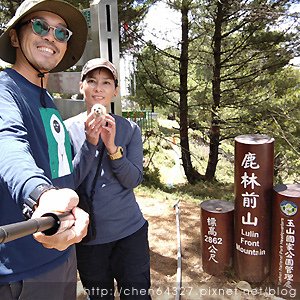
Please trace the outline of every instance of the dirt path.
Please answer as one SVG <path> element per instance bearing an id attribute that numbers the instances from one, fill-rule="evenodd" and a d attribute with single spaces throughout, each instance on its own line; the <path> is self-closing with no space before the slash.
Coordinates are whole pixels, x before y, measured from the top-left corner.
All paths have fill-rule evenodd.
<path id="1" fill-rule="evenodd" d="M 200 208 L 198 204 L 181 202 L 179 203 L 180 209 L 180 222 L 182 265 L 182 277 L 181 300 L 197 300 L 201 299 L 208 300 L 252 300 L 256 299 L 275 300 L 283 299 L 266 293 L 265 288 L 253 288 L 248 291 L 242 291 L 237 288 L 237 281 L 232 276 L 220 278 L 205 273 L 202 268 L 201 253 Z M 177 277 L 177 250 L 176 213 L 174 207 L 174 202 L 168 199 L 160 200 L 142 197 L 138 197 L 138 202 L 142 211 L 149 223 L 149 237 L 151 260 L 151 282 L 152 280 L 151 294 L 153 300 L 161 300 L 176 299 Z M 86 299 L 80 281 L 77 286 L 79 287 L 77 300 L 82 300 Z"/>
<path id="2" fill-rule="evenodd" d="M 192 203 L 185 203 L 181 200 L 180 206 L 181 249 L 182 253 L 182 281 L 181 300 L 200 299 L 208 300 L 213 299 L 249 300 L 256 299 L 282 299 L 269 294 L 267 294 L 265 288 L 252 288 L 252 290 L 244 291 L 237 289 L 237 281 L 231 278 L 218 278 L 203 272 L 201 257 L 200 209 L 199 205 Z M 177 256 L 176 221 L 176 214 L 173 207 L 174 203 L 167 199 L 163 200 L 158 200 L 139 197 L 138 201 L 141 208 L 150 225 L 149 228 L 149 238 L 151 253 L 151 261 L 152 299 L 175 299 L 176 292 Z"/>

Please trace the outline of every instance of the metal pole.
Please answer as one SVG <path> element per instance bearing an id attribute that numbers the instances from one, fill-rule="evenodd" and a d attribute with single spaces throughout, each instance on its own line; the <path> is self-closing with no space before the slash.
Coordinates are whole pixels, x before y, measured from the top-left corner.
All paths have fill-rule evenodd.
<path id="1" fill-rule="evenodd" d="M 181 246 L 180 226 L 180 209 L 179 204 L 180 200 L 178 200 L 174 206 L 174 208 L 176 211 L 176 219 L 177 239 L 177 266 L 176 285 L 176 291 L 175 300 L 179 300 L 181 298 L 182 274 L 182 265 Z"/>

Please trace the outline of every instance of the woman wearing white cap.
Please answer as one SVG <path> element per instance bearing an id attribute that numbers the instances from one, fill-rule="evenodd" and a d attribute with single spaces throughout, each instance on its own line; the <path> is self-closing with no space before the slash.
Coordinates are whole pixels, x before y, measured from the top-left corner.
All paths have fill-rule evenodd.
<path id="1" fill-rule="evenodd" d="M 122 117 L 114 114 L 103 114 L 103 123 L 98 125 L 94 124 L 93 109 L 94 105 L 102 105 L 106 111 L 110 110 L 111 103 L 118 92 L 118 75 L 115 66 L 107 60 L 102 58 L 96 58 L 87 62 L 83 68 L 81 75 L 80 90 L 84 97 L 87 111 L 67 120 L 66 124 L 76 153 L 81 149 L 85 139 L 85 131 L 94 130 L 94 140 L 90 140 L 98 149 L 97 154 L 92 161 L 86 163 L 86 167 L 90 168 L 90 172 L 81 185 L 79 190 L 80 202 L 83 195 L 87 195 L 92 201 L 91 215 L 96 233 L 93 239 L 76 245 L 78 268 L 81 280 L 88 294 L 90 299 L 115 299 L 114 280 L 116 280 L 121 299 L 150 299 L 149 291 L 150 285 L 150 262 L 148 238 L 148 223 L 143 216 L 135 197 L 133 189 L 143 181 L 143 147 L 140 129 L 137 124 Z"/>

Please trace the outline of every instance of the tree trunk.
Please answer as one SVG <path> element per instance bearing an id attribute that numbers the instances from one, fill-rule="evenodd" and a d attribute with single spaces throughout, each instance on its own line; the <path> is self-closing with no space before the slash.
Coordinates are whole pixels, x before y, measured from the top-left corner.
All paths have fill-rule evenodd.
<path id="1" fill-rule="evenodd" d="M 209 157 L 205 177 L 206 180 L 211 181 L 215 178 L 215 174 L 218 161 L 219 148 L 220 136 L 220 129 L 219 124 L 220 122 L 218 110 L 220 105 L 221 93 L 221 89 L 220 84 L 221 80 L 220 76 L 221 68 L 221 48 L 222 30 L 223 8 L 223 4 L 220 0 L 217 5 L 217 15 L 215 19 L 215 30 L 213 38 L 213 46 L 214 66 L 213 70 L 212 91 L 212 98 L 213 102 L 211 110 L 211 124 L 209 137 L 210 141 L 209 148 Z"/>
<path id="2" fill-rule="evenodd" d="M 211 126 L 209 138 L 210 138 L 209 149 L 209 157 L 207 166 L 206 171 L 205 178 L 207 181 L 211 181 L 215 178 L 215 174 L 218 161 L 218 156 L 220 133 L 219 126 L 216 124 L 214 124 L 212 122 Z"/>
<path id="3" fill-rule="evenodd" d="M 180 68 L 180 102 L 179 106 L 180 126 L 180 141 L 182 157 L 182 161 L 185 174 L 189 183 L 193 184 L 200 179 L 200 174 L 193 168 L 191 158 L 189 147 L 188 128 L 188 106 L 187 101 L 188 87 L 187 83 L 188 71 L 188 46 L 189 48 L 188 33 L 189 30 L 188 25 L 188 7 L 182 5 L 181 10 L 182 41 L 181 42 Z"/>

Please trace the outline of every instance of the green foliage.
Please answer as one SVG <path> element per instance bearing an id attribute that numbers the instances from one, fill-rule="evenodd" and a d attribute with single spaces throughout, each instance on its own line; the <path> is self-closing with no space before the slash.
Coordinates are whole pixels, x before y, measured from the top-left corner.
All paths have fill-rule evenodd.
<path id="1" fill-rule="evenodd" d="M 227 144 L 227 150 L 225 146 L 224 151 L 227 155 L 222 156 L 218 171 L 218 181 L 208 182 L 201 182 L 191 185 L 186 182 L 169 186 L 168 179 L 172 175 L 174 163 L 170 164 L 173 159 L 172 150 L 164 145 L 168 143 L 171 144 L 173 133 L 164 126 L 160 126 L 160 131 L 152 134 L 144 144 L 144 153 L 146 162 L 151 160 L 151 164 L 144 169 L 144 180 L 141 186 L 137 188 L 137 194 L 172 199 L 180 199 L 187 201 L 197 202 L 212 199 L 216 199 L 233 200 L 233 161 L 229 162 L 228 155 L 233 156 L 233 147 Z M 204 168 L 208 158 L 208 146 L 203 143 L 197 132 L 193 132 L 192 145 L 191 149 L 196 168 Z M 178 177 L 180 174 L 174 174 Z M 155 151 L 154 156 L 152 151 Z"/>
<path id="2" fill-rule="evenodd" d="M 4 27 L 12 17 L 14 14 L 17 8 L 23 1 L 24 0 L 3 0 L 1 1 L 0 2 L 0 35 L 1 35 L 4 29 Z"/>
<path id="3" fill-rule="evenodd" d="M 143 32 L 142 27 L 140 26 L 146 15 L 148 11 L 150 6 L 154 4 L 158 0 L 142 0 L 138 1 L 134 0 L 118 0 L 118 12 L 120 31 L 120 48 L 121 54 L 128 52 L 134 53 L 139 46 L 142 38 Z"/>
<path id="4" fill-rule="evenodd" d="M 161 177 L 159 169 L 156 167 L 151 168 L 149 167 L 144 169 L 144 179 L 142 185 L 148 187 L 153 187 L 161 189 L 164 189 L 165 187 L 163 183 L 161 182 L 160 175 Z"/>
<path id="5" fill-rule="evenodd" d="M 167 121 L 160 118 L 158 126 L 144 142 L 144 148 L 145 162 L 150 162 L 145 169 L 144 180 L 142 184 L 136 191 L 140 195 L 172 199 L 174 200 L 179 199 L 196 202 L 212 199 L 218 199 L 234 201 L 234 143 L 230 140 L 223 141 L 220 147 L 220 159 L 216 175 L 216 179 L 210 182 L 202 181 L 192 185 L 186 182 L 183 182 L 169 186 L 168 179 L 172 175 L 174 163 L 170 164 L 173 159 L 172 151 L 168 145 L 171 145 L 172 139 L 174 132 L 170 127 L 173 125 L 172 121 Z M 275 136 L 275 169 L 274 186 L 278 183 L 283 183 L 287 184 L 299 181 L 299 159 L 296 160 L 297 152 L 285 151 L 283 156 L 279 155 L 281 150 L 286 148 L 286 141 L 280 136 Z M 204 171 L 208 158 L 208 144 L 202 139 L 200 131 L 194 130 L 190 131 L 191 153 L 195 167 L 200 171 Z M 299 110 L 293 110 L 298 114 Z M 295 148 L 299 149 L 298 143 Z M 179 172 L 176 176 L 180 176 Z M 273 136 L 269 131 L 270 136 Z"/>
<path id="6" fill-rule="evenodd" d="M 68 2 L 74 6 L 80 8 L 78 9 L 82 9 L 89 8 L 90 4 L 90 1 L 88 0 L 66 0 L 64 1 Z"/>
<path id="7" fill-rule="evenodd" d="M 150 42 L 137 57 L 137 90 L 135 99 L 145 106 L 152 107 L 156 106 L 175 115 L 182 127 L 182 109 L 179 100 L 183 88 L 180 84 L 179 78 L 187 71 L 188 77 L 188 87 L 186 96 L 188 100 L 187 118 L 189 129 L 199 129 L 201 138 L 208 144 L 216 136 L 211 135 L 213 126 L 217 125 L 219 132 L 217 139 L 217 152 L 222 149 L 223 142 L 228 140 L 230 144 L 235 136 L 242 134 L 259 133 L 269 134 L 276 139 L 278 174 L 282 171 L 289 177 L 293 171 L 298 175 L 299 139 L 299 98 L 295 90 L 299 89 L 299 76 L 287 67 L 289 60 L 298 54 L 299 46 L 299 30 L 292 30 L 299 25 L 299 14 L 291 14 L 288 10 L 293 1 L 285 0 L 274 3 L 266 0 L 260 1 L 243 1 L 237 0 L 225 1 L 175 1 L 169 0 L 167 5 L 179 11 L 188 10 L 188 68 L 182 71 L 179 67 L 186 62 L 180 59 L 182 54 L 180 47 L 172 49 L 159 49 Z M 193 164 L 205 173 L 205 165 L 192 155 Z M 216 157 L 214 161 L 206 159 L 207 167 L 211 164 L 220 164 Z M 214 178 L 219 176 L 217 168 Z M 287 24 L 294 24 L 289 29 Z M 189 145 L 193 148 L 193 140 Z M 189 138 L 185 135 L 182 140 Z"/>
<path id="8" fill-rule="evenodd" d="M 151 107 L 152 111 L 156 107 L 163 107 L 167 106 L 173 108 L 177 111 L 179 106 L 178 97 L 178 83 L 179 85 L 178 77 L 177 62 L 173 58 L 166 55 L 162 55 L 150 42 L 143 50 L 141 53 L 136 54 L 137 62 L 137 72 L 135 73 L 137 89 L 135 95 L 130 98 L 134 101 L 138 102 L 141 107 Z M 173 55 L 176 50 L 166 50 Z"/>
<path id="9" fill-rule="evenodd" d="M 177 201 L 179 198 L 181 201 L 199 203 L 206 200 L 218 199 L 221 200 L 235 201 L 234 200 L 233 184 L 225 184 L 217 182 L 200 182 L 194 185 L 187 184 L 185 185 L 174 186 L 173 188 L 157 187 L 153 185 L 149 186 L 144 184 L 137 187 L 135 192 L 138 196 L 155 198 L 166 199 Z"/>
<path id="10" fill-rule="evenodd" d="M 179 191 L 183 194 L 185 194 L 195 199 L 196 200 L 200 200 L 202 201 L 214 199 L 234 201 L 234 188 L 233 184 L 219 182 L 215 181 L 216 182 L 200 182 L 194 185 L 189 185 L 189 184 L 181 186 L 178 190 L 179 193 Z"/>

